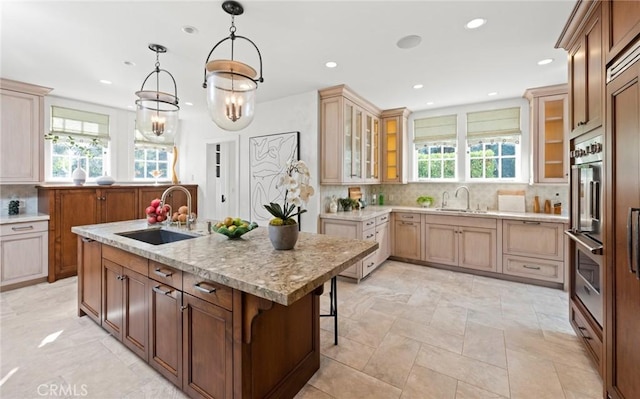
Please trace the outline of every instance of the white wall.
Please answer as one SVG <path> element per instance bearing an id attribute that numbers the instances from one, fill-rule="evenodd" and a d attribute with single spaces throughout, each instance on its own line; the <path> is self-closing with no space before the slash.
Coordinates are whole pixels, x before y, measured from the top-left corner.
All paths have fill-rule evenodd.
<path id="1" fill-rule="evenodd" d="M 238 132 L 229 132 L 221 130 L 212 122 L 207 114 L 194 119 L 181 121 L 181 132 L 177 142 L 180 154 L 178 160 L 180 171 L 179 176 L 182 183 L 194 183 L 204 187 L 207 181 L 206 170 L 206 143 L 211 143 L 228 140 L 230 136 L 239 137 L 240 148 L 239 193 L 239 217 L 248 218 L 250 214 L 249 162 L 243 162 L 243 154 L 248 158 L 250 137 L 295 131 L 300 131 L 300 158 L 307 163 L 311 172 L 312 184 L 317 191 L 307 205 L 308 212 L 301 216 L 301 230 L 308 232 L 317 232 L 317 222 L 320 209 L 318 143 L 318 95 L 316 90 L 276 100 L 256 104 L 256 112 L 253 122 L 246 128 Z M 198 212 L 202 214 L 209 213 L 206 207 L 210 206 L 202 188 L 198 193 Z"/>

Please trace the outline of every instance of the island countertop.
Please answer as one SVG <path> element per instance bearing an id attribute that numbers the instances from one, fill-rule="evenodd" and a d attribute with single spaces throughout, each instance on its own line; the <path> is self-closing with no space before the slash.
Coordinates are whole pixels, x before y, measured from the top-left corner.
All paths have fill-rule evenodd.
<path id="1" fill-rule="evenodd" d="M 207 234 L 207 222 L 199 221 L 193 230 L 170 228 L 188 234 L 199 234 L 196 238 L 160 245 L 149 244 L 116 234 L 160 227 L 148 226 L 145 219 L 127 221 L 72 227 L 72 233 L 112 246 L 241 291 L 288 306 L 317 288 L 330 279 L 376 250 L 379 245 L 374 241 L 353 240 L 325 235 L 300 232 L 298 242 L 293 250 L 274 250 L 269 240 L 267 226 L 262 226 L 244 235 L 239 239 L 232 240 L 218 233 Z"/>

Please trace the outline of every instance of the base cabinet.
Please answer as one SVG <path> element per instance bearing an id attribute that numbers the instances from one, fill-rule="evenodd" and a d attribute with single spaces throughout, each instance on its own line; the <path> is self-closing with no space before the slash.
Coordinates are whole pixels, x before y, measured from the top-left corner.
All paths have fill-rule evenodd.
<path id="1" fill-rule="evenodd" d="M 408 259 L 413 259 L 418 260 L 422 259 L 422 228 L 421 215 L 415 213 L 397 212 L 393 214 L 393 225 L 394 229 L 393 234 L 393 247 L 392 252 L 393 256 Z"/>
<path id="2" fill-rule="evenodd" d="M 15 288 L 43 281 L 47 275 L 48 241 L 48 221 L 38 221 L 36 222 L 3 224 L 0 228 L 0 286 L 1 290 Z"/>
<path id="3" fill-rule="evenodd" d="M 82 237 L 78 237 L 78 254 L 79 264 L 84 264 L 83 268 L 79 269 L 78 278 L 78 296 L 79 316 L 87 315 L 97 323 L 101 325 L 102 311 L 101 307 L 102 299 L 102 287 L 101 283 L 102 279 L 102 245 L 94 240 Z"/>

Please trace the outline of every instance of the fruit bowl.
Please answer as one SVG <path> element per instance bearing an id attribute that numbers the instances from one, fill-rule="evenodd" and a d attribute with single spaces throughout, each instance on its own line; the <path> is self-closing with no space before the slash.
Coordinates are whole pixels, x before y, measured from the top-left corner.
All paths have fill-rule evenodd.
<path id="1" fill-rule="evenodd" d="M 211 226 L 212 231 L 222 234 L 226 236 L 230 239 L 235 239 L 239 238 L 243 235 L 252 230 L 258 227 L 257 223 L 239 219 L 240 218 L 232 219 L 230 225 L 227 220 L 219 222 Z"/>

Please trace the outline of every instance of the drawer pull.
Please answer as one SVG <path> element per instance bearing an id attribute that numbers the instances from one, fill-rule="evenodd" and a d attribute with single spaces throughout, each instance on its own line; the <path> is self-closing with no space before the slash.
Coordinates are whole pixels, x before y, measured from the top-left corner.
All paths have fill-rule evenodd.
<path id="1" fill-rule="evenodd" d="M 386 216 L 382 217 L 380 219 L 381 221 L 385 221 L 389 218 Z"/>
<path id="2" fill-rule="evenodd" d="M 542 222 L 533 221 L 523 221 L 523 224 L 525 224 L 540 225 L 541 223 Z"/>
<path id="3" fill-rule="evenodd" d="M 365 224 L 368 226 L 369 226 L 375 223 L 375 221 L 370 221 Z"/>
<path id="4" fill-rule="evenodd" d="M 369 268 L 373 267 L 375 263 L 376 262 L 372 262 L 370 263 L 365 267 Z"/>
<path id="5" fill-rule="evenodd" d="M 541 267 L 539 266 L 535 266 L 523 265 L 524 268 L 535 270 L 541 270 Z"/>
<path id="6" fill-rule="evenodd" d="M 369 239 L 374 237 L 374 234 L 371 234 L 367 236 L 366 235 L 365 239 Z"/>
<path id="7" fill-rule="evenodd" d="M 174 274 L 171 272 L 167 273 L 162 271 L 160 268 L 156 268 L 154 271 L 155 274 L 165 278 L 168 277 L 172 276 Z"/>
<path id="8" fill-rule="evenodd" d="M 414 219 L 414 216 L 412 215 L 404 215 L 402 216 L 401 217 L 401 218 L 406 219 Z"/>
<path id="9" fill-rule="evenodd" d="M 161 289 L 161 286 L 155 286 L 154 288 L 153 286 L 153 291 L 160 294 L 164 295 L 168 295 L 174 290 L 170 289 L 166 290 L 166 291 Z"/>
<path id="10" fill-rule="evenodd" d="M 23 231 L 32 230 L 35 228 L 31 225 L 27 226 L 17 227 L 12 227 L 12 230 L 15 231 Z"/>
<path id="11" fill-rule="evenodd" d="M 194 283 L 194 288 L 199 291 L 210 294 L 216 292 L 216 288 L 213 288 L 209 289 L 201 286 L 200 284 L 204 284 L 202 283 L 196 283 L 195 285 Z"/>
<path id="12" fill-rule="evenodd" d="M 86 243 L 90 243 L 96 241 L 94 240 L 89 238 L 83 237 L 82 238 L 82 242 Z"/>

